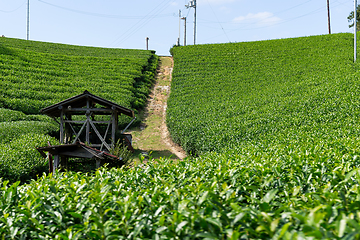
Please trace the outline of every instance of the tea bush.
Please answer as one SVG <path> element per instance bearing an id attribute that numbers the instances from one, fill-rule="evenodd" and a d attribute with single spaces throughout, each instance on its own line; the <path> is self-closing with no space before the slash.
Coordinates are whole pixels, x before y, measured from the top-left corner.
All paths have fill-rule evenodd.
<path id="1" fill-rule="evenodd" d="M 320 135 L 358 135 L 359 125 L 357 119 L 359 111 L 359 83 L 358 64 L 354 64 L 352 58 L 352 43 L 353 39 L 351 34 L 336 34 L 330 35 L 241 43 L 217 44 L 177 47 L 173 49 L 175 65 L 173 75 L 171 94 L 168 101 L 167 124 L 172 137 L 188 152 L 195 154 L 234 148 L 249 140 L 262 141 L 280 140 L 289 137 L 299 138 L 315 132 Z"/>

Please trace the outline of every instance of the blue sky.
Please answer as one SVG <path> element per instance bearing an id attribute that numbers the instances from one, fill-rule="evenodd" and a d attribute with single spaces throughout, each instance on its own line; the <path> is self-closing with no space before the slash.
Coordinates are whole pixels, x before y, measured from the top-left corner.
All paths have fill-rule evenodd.
<path id="1" fill-rule="evenodd" d="M 155 50 L 158 55 L 169 55 L 169 48 L 176 43 L 180 33 L 180 43 L 183 44 L 184 34 L 184 20 L 179 21 L 179 10 L 181 10 L 182 16 L 187 18 L 187 44 L 193 44 L 193 33 L 194 9 L 185 7 L 189 0 L 129 0 L 125 1 L 99 0 L 30 0 L 30 40 L 89 46 L 120 48 L 145 49 L 146 45 L 145 37 L 149 37 L 149 49 Z M 321 0 L 274 0 L 270 1 L 258 0 L 197 0 L 197 25 L 196 44 L 237 42 L 284 38 L 328 34 L 327 9 L 327 0 Z M 27 0 L 0 0 L 0 35 L 14 38 L 27 39 Z M 330 0 L 331 33 L 352 32 L 348 25 L 347 17 L 354 7 L 354 0 Z"/>

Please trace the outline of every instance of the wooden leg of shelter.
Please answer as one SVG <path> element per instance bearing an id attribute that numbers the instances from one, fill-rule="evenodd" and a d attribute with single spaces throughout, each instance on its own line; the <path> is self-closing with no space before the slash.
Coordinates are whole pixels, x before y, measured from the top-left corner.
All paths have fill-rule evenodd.
<path id="1" fill-rule="evenodd" d="M 54 174 L 56 171 L 56 170 L 59 166 L 59 159 L 60 161 L 59 157 L 60 159 L 59 155 L 55 155 L 54 157 L 53 172 Z"/>
<path id="2" fill-rule="evenodd" d="M 65 158 L 65 167 L 66 171 L 70 170 L 68 168 L 68 158 Z"/>
<path id="3" fill-rule="evenodd" d="M 53 172 L 53 158 L 51 154 L 49 153 L 47 153 L 47 155 L 49 162 L 49 173 Z"/>
<path id="4" fill-rule="evenodd" d="M 47 156 L 49 160 L 49 173 L 53 172 L 53 157 L 51 153 L 49 152 L 48 151 Z M 50 141 L 47 142 L 49 147 L 50 145 L 51 147 Z"/>
<path id="5" fill-rule="evenodd" d="M 67 157 L 62 156 L 60 159 L 61 160 L 60 163 L 62 167 L 63 168 L 67 170 L 67 161 L 68 161 Z"/>
<path id="6" fill-rule="evenodd" d="M 101 163 L 100 159 L 96 159 L 96 168 L 99 168 L 101 164 Z"/>

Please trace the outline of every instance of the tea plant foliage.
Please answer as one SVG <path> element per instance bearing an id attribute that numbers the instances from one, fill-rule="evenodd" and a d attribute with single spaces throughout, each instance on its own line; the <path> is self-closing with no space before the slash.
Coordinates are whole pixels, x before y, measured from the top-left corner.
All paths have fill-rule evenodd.
<path id="1" fill-rule="evenodd" d="M 47 146 L 47 141 L 58 144 L 57 140 L 52 137 L 58 137 L 59 128 L 57 123 L 48 117 L 39 115 L 40 109 L 46 107 L 82 93 L 87 90 L 92 93 L 123 106 L 132 109 L 136 112 L 144 107 L 148 93 L 152 84 L 157 66 L 158 57 L 151 51 L 119 49 L 111 49 L 75 46 L 60 44 L 38 42 L 7 38 L 0 38 L 0 45 L 0 160 L 1 164 L 0 171 L 0 177 L 14 182 L 19 180 L 23 182 L 28 180 L 43 172 L 48 170 L 45 161 L 34 147 Z M 120 127 L 129 123 L 130 119 L 122 116 L 118 119 Z"/>
<path id="2" fill-rule="evenodd" d="M 2 215 L 0 225 L 0 236 L 7 238 L 24 239 L 28 238 L 75 239 L 274 239 L 356 239 L 360 238 L 359 219 L 359 183 L 360 179 L 359 158 L 359 151 L 352 150 L 359 140 L 348 138 L 341 141 L 343 151 L 331 150 L 340 142 L 325 143 L 320 141 L 303 147 L 292 145 L 285 147 L 262 148 L 258 146 L 250 145 L 245 149 L 218 154 L 211 154 L 193 159 L 176 162 L 164 159 L 149 162 L 145 168 L 99 169 L 94 176 L 71 172 L 45 176 L 38 180 L 22 186 L 2 183 L 0 209 Z"/>
<path id="3" fill-rule="evenodd" d="M 353 39 L 351 34 L 328 35 L 244 43 L 215 44 L 178 47 L 173 49 L 175 63 L 171 93 L 168 103 L 167 124 L 172 137 L 188 152 L 196 155 L 211 151 L 236 148 L 249 141 L 286 141 L 290 138 L 305 141 L 313 136 L 322 138 L 358 135 L 359 91 L 359 82 L 358 65 L 352 62 L 352 49 Z"/>
<path id="4" fill-rule="evenodd" d="M 147 164 L 129 168 L 99 169 L 94 175 L 71 172 L 46 175 L 25 185 L 11 184 L 2 180 L 0 192 L 0 236 L 5 239 L 253 239 L 360 239 L 360 184 L 359 83 L 359 65 L 352 62 L 352 34 L 335 34 L 331 35 L 246 43 L 236 43 L 179 47 L 173 49 L 175 64 L 171 95 L 168 105 L 167 122 L 173 138 L 196 157 L 173 162 L 167 159 L 150 160 Z"/>

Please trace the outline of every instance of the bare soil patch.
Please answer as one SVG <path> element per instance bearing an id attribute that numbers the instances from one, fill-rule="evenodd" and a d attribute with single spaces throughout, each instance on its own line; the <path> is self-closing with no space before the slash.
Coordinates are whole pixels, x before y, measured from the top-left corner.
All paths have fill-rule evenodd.
<path id="1" fill-rule="evenodd" d="M 150 95 L 149 96 L 147 106 L 142 114 L 140 114 L 142 119 L 142 124 L 129 132 L 133 135 L 133 145 L 136 151 L 134 155 L 145 154 L 150 154 L 154 158 L 162 158 L 183 159 L 186 157 L 186 152 L 179 145 L 174 143 L 171 138 L 166 125 L 166 118 L 167 100 L 169 96 L 172 77 L 171 76 L 173 68 L 173 62 L 172 57 L 160 57 L 160 66 L 157 72 L 156 81 Z"/>

